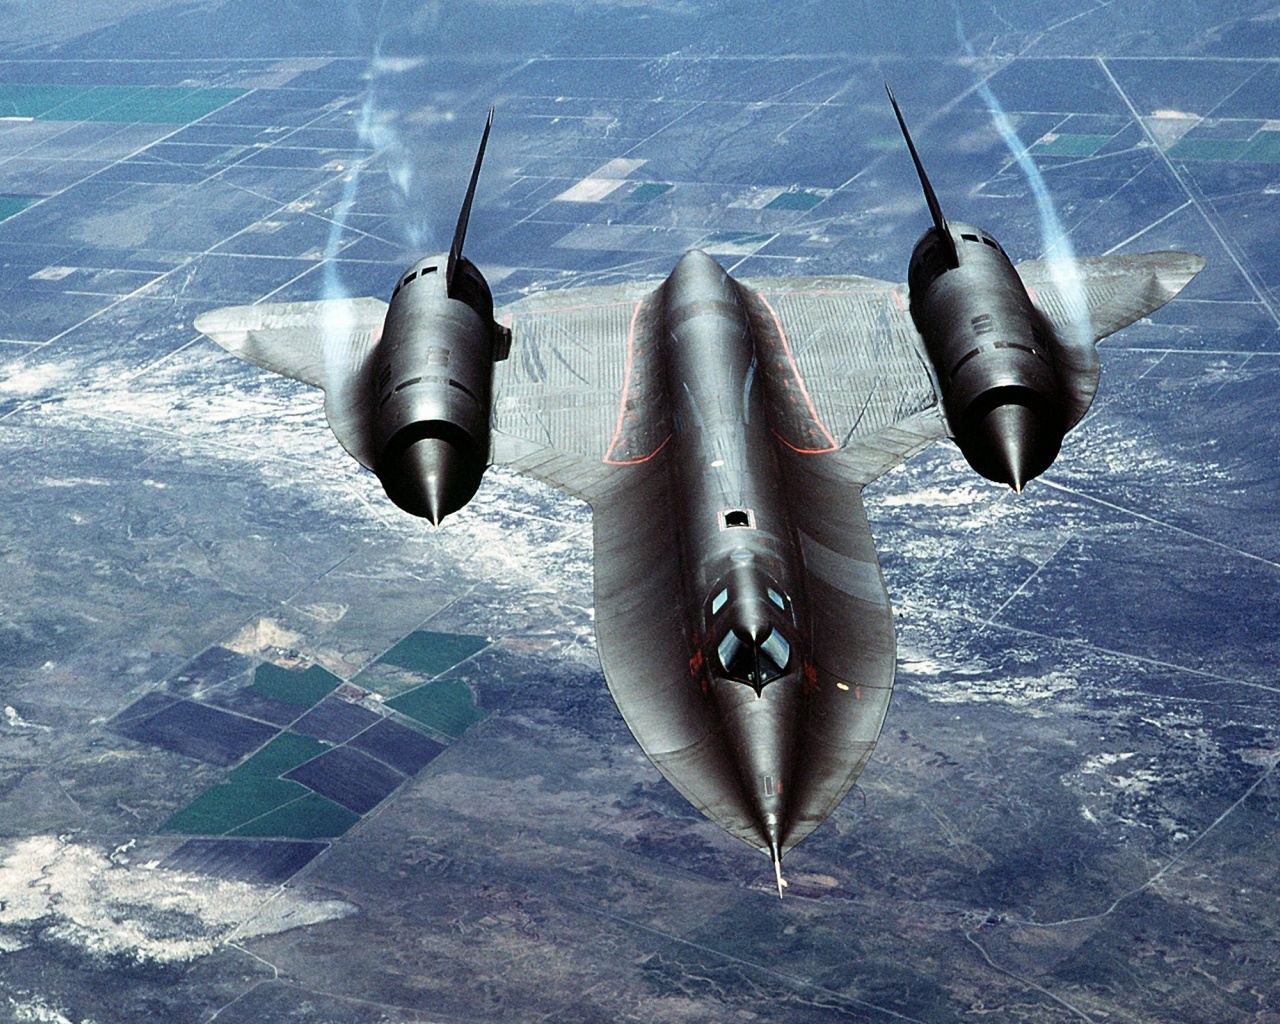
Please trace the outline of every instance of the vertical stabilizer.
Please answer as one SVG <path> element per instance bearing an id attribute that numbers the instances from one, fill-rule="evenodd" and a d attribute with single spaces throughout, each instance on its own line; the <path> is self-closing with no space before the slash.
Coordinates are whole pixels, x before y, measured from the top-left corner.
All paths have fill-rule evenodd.
<path id="1" fill-rule="evenodd" d="M 446 287 L 449 294 L 453 294 L 453 279 L 457 264 L 461 256 L 471 209 L 486 146 L 493 120 L 494 108 L 491 106 L 479 146 L 469 184 L 459 216 L 448 258 L 446 270 Z"/>
<path id="2" fill-rule="evenodd" d="M 924 169 L 907 127 L 903 116 L 890 87 L 886 81 L 885 87 L 904 138 L 915 166 L 937 234 L 949 254 L 952 267 L 958 266 L 958 257 L 953 239 L 950 234 L 938 200 Z"/>

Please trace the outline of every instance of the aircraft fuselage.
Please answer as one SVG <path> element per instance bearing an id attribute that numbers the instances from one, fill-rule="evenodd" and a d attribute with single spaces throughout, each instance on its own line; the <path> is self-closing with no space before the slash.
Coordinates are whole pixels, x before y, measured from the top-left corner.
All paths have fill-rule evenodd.
<path id="1" fill-rule="evenodd" d="M 697 251 L 686 254 L 654 297 L 661 305 L 662 361 L 670 407 L 672 492 L 676 499 L 677 543 L 682 569 L 684 611 L 688 624 L 691 681 L 703 689 L 739 765 L 740 801 L 744 815 L 755 821 L 763 847 L 779 852 L 786 838 L 788 784 L 802 745 L 798 742 L 807 648 L 800 554 L 779 463 L 778 439 L 771 428 L 765 385 L 744 291 L 711 257 Z"/>

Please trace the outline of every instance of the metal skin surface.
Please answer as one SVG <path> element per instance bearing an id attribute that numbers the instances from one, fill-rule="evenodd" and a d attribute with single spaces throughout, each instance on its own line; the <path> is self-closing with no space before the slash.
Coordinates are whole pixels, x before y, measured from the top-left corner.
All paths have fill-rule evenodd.
<path id="1" fill-rule="evenodd" d="M 595 502 L 597 636 L 602 663 L 612 694 L 638 741 L 675 787 L 718 825 L 764 852 L 775 861 L 816 827 L 842 799 L 868 757 L 885 715 L 894 669 L 892 619 L 853 470 L 826 452 L 801 451 L 784 440 L 815 426 L 812 407 L 783 400 L 797 382 L 792 362 L 779 356 L 786 342 L 764 299 L 731 278 L 713 258 L 696 251 L 684 255 L 666 282 L 640 304 L 631 345 L 650 354 L 661 383 L 630 430 L 647 441 L 614 461 L 614 479 Z M 788 655 L 762 674 L 757 670 L 781 637 Z M 737 660 L 723 658 L 726 645 L 739 651 Z"/>
<path id="2" fill-rule="evenodd" d="M 792 776 L 797 757 L 798 722 L 803 695 L 803 639 L 807 633 L 797 537 L 782 489 L 776 438 L 770 427 L 751 324 L 737 285 L 716 262 L 701 252 L 690 252 L 680 260 L 658 295 L 662 308 L 664 364 L 673 430 L 667 463 L 678 510 L 675 521 L 694 678 L 707 693 L 707 713 L 714 713 L 737 773 L 722 781 L 744 824 L 749 821 L 755 844 L 780 853 L 787 837 Z M 761 645 L 767 640 L 787 657 L 771 658 Z M 737 657 L 726 667 L 721 656 L 731 648 Z"/>
<path id="3" fill-rule="evenodd" d="M 1085 258 L 1068 265 L 1032 261 L 1014 267 L 994 240 L 966 224 L 947 225 L 908 138 L 934 222 L 915 249 L 907 286 L 862 277 L 776 278 L 740 283 L 704 252 L 688 252 L 664 281 L 536 293 L 495 312 L 488 285 L 460 251 L 483 152 L 481 145 L 451 251 L 417 262 L 399 281 L 388 306 L 373 298 L 228 307 L 200 315 L 196 327 L 240 359 L 324 389 L 327 420 L 346 451 L 375 472 L 397 506 L 437 523 L 471 499 L 489 462 L 510 466 L 589 502 L 593 512 L 596 632 L 605 681 L 637 742 L 671 784 L 714 823 L 769 856 L 782 894 L 781 857 L 832 813 L 868 762 L 887 713 L 895 666 L 893 618 L 861 496 L 862 487 L 939 438 L 952 435 L 977 471 L 1019 489 L 1055 458 L 1064 432 L 1085 415 L 1098 384 L 1097 341 L 1167 303 L 1204 265 L 1199 256 L 1173 252 Z"/>
<path id="4" fill-rule="evenodd" d="M 945 225 L 958 266 L 949 266 L 940 256 L 942 245 L 935 227 L 925 233 L 915 247 L 909 270 L 910 311 L 937 373 L 945 407 L 958 445 L 972 467 L 986 478 L 1012 486 L 1017 491 L 1047 468 L 1057 456 L 1066 429 L 1060 385 L 1055 366 L 1052 332 L 1041 313 L 1035 308 L 1019 275 L 999 244 L 983 230 L 959 222 Z"/>
<path id="5" fill-rule="evenodd" d="M 374 364 L 375 424 L 375 469 L 389 497 L 405 511 L 439 524 L 443 517 L 463 507 L 475 493 L 488 462 L 493 369 L 496 356 L 492 299 L 484 278 L 465 258 L 456 265 L 454 299 L 448 294 L 445 258 L 436 257 L 419 261 L 399 280 L 390 302 Z"/>

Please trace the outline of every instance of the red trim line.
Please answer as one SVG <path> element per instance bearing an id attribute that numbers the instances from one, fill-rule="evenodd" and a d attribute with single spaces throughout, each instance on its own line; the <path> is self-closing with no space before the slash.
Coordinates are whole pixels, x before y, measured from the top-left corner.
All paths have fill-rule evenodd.
<path id="1" fill-rule="evenodd" d="M 605 464 L 619 466 L 639 465 L 648 462 L 662 451 L 672 438 L 673 434 L 668 434 L 661 444 L 649 454 L 638 459 L 626 460 L 615 460 L 608 458 L 604 459 Z"/>
<path id="2" fill-rule="evenodd" d="M 838 447 L 832 435 L 822 422 L 808 393 L 776 311 L 762 293 L 757 293 L 771 316 L 775 325 L 790 367 L 812 419 L 814 423 L 825 437 L 830 447 L 816 451 L 830 451 Z M 794 450 L 798 451 L 802 450 L 788 444 Z"/>
<path id="3" fill-rule="evenodd" d="M 776 439 L 793 451 L 799 454 L 823 454 L 837 450 L 838 446 L 833 443 L 830 447 L 822 448 L 801 448 L 793 445 L 771 428 L 771 433 L 773 433 Z"/>
<path id="4" fill-rule="evenodd" d="M 624 462 L 615 462 L 612 457 L 615 450 L 620 442 L 623 431 L 627 397 L 629 393 L 632 381 L 635 334 L 638 317 L 643 305 L 643 299 L 636 303 L 629 325 L 627 341 L 627 352 L 623 387 L 620 400 L 615 432 L 603 458 L 605 464 L 623 465 L 632 463 Z"/>

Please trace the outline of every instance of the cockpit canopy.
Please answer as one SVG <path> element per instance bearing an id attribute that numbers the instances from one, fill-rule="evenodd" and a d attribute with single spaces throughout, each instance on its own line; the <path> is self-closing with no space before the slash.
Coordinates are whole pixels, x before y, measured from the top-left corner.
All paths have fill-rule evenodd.
<path id="1" fill-rule="evenodd" d="M 707 635 L 714 646 L 708 653 L 709 668 L 713 674 L 750 685 L 759 693 L 766 684 L 784 676 L 795 664 L 792 652 L 795 622 L 795 611 L 791 600 L 777 581 L 748 561 L 735 559 L 732 569 L 713 588 L 705 606 Z"/>
<path id="2" fill-rule="evenodd" d="M 791 645 L 777 628 L 768 627 L 760 639 L 756 640 L 733 628 L 728 630 L 717 646 L 716 655 L 723 673 L 730 678 L 750 685 L 759 693 L 763 686 L 785 674 L 791 662 Z"/>

